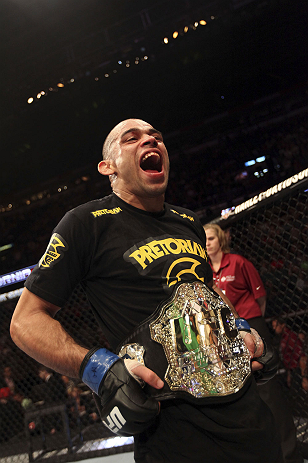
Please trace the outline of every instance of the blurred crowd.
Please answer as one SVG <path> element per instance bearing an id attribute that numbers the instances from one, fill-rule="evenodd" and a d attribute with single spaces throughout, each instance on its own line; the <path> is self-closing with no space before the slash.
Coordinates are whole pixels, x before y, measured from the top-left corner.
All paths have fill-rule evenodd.
<path id="1" fill-rule="evenodd" d="M 170 153 L 171 161 L 171 174 L 166 196 L 167 202 L 186 207 L 195 211 L 203 210 L 204 220 L 208 221 L 220 214 L 221 209 L 238 204 L 256 194 L 306 168 L 308 163 L 308 115 L 296 116 L 274 126 L 263 128 L 256 128 L 254 132 L 247 133 L 243 130 L 222 136 L 212 144 L 196 154 L 186 154 L 185 151 L 174 154 Z M 86 201 L 104 196 L 110 192 L 108 179 L 102 177 L 94 182 L 89 174 L 85 180 L 59 193 L 22 207 L 1 214 L 0 226 L 1 246 L 13 246 L 0 253 L 0 274 L 4 274 L 36 263 L 44 252 L 53 228 L 66 211 Z M 263 161 L 246 168 L 245 162 L 265 157 Z"/>
<path id="2" fill-rule="evenodd" d="M 308 166 L 308 120 L 307 115 L 284 121 L 284 122 L 270 128 L 256 128 L 254 132 L 246 133 L 242 130 L 225 136 L 217 140 L 217 144 L 207 147 L 201 155 L 193 155 L 191 160 L 184 152 L 176 164 L 172 163 L 171 175 L 168 192 L 168 201 L 195 210 L 205 207 L 209 207 L 209 215 L 217 203 L 228 206 L 235 205 L 249 198 L 256 192 L 263 191 L 268 187 L 299 172 Z M 253 165 L 245 168 L 245 162 L 257 159 L 265 157 L 264 161 Z M 258 176 L 253 173 L 258 172 Z"/>
<path id="3" fill-rule="evenodd" d="M 190 208 L 200 214 L 204 223 L 219 216 L 221 209 L 238 204 L 308 167 L 308 114 L 302 113 L 265 127 L 256 127 L 252 130 L 239 129 L 220 136 L 194 153 L 184 149 L 178 151 L 170 150 L 171 171 L 166 200 L 170 203 Z M 294 206 L 263 216 L 255 226 L 239 234 L 240 242 L 233 241 L 233 251 L 244 255 L 248 249 L 268 292 L 268 311 L 266 316 L 270 318 L 272 333 L 281 355 L 281 368 L 285 375 L 286 387 L 292 388 L 297 380 L 302 393 L 308 394 L 307 347 L 304 325 L 307 321 L 306 302 L 308 295 L 308 279 L 307 238 L 308 224 L 307 201 L 302 198 Z M 98 421 L 94 405 L 88 392 L 77 382 L 42 369 L 39 365 L 20 351 L 11 341 L 8 329 L 16 298 L 1 303 L 0 321 L 0 424 L 2 439 L 7 440 L 15 433 L 22 430 L 24 413 L 37 403 L 46 403 L 61 401 L 67 403 L 69 418 L 72 426 L 87 426 Z M 78 182 L 57 194 L 45 195 L 41 199 L 0 214 L 0 253 L 0 276 L 36 263 L 44 253 L 53 229 L 66 211 L 84 202 L 101 197 L 111 192 L 107 178 L 91 176 L 87 171 Z M 80 295 L 67 309 L 67 329 L 74 329 L 75 324 L 86 326 L 91 317 L 87 306 Z M 56 433 L 60 426 L 57 420 L 45 425 L 48 433 Z M 299 314 L 287 320 L 278 315 L 290 312 Z M 249 167 L 245 166 L 246 161 L 260 159 L 265 159 Z M 36 422 L 29 421 L 29 431 L 36 433 Z M 52 384 L 57 384 L 55 396 L 49 388 Z M 105 343 L 102 333 L 98 333 L 100 345 Z M 301 405 L 301 413 L 306 413 Z"/>

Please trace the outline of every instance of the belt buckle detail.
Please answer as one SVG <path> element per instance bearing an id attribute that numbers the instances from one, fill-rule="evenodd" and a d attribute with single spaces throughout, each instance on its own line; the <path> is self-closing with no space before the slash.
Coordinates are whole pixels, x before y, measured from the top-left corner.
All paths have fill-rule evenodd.
<path id="1" fill-rule="evenodd" d="M 184 391 L 196 398 L 202 398 L 212 396 L 222 396 L 235 393 L 242 387 L 250 374 L 250 354 L 236 328 L 234 315 L 231 310 L 217 294 L 200 281 L 190 283 L 182 283 L 177 287 L 173 296 L 161 309 L 157 318 L 149 324 L 151 338 L 162 345 L 168 362 L 168 367 L 164 378 L 171 391 Z"/>

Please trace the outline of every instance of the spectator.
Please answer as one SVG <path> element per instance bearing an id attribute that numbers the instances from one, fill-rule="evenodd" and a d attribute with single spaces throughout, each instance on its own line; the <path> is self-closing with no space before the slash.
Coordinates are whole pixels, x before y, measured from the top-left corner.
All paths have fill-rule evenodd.
<path id="1" fill-rule="evenodd" d="M 213 273 L 214 282 L 218 287 L 228 298 L 234 306 L 239 316 L 249 320 L 249 324 L 258 331 L 267 343 L 271 343 L 271 337 L 263 317 L 266 309 L 266 292 L 262 281 L 256 269 L 251 262 L 242 256 L 235 254 L 231 254 L 228 242 L 231 237 L 226 235 L 219 225 L 209 223 L 204 226 L 206 234 L 206 247 Z M 258 386 L 259 393 L 261 397 L 271 410 L 275 418 L 280 431 L 284 462 L 301 463 L 303 460 L 299 453 L 296 440 L 296 431 L 291 411 L 288 406 L 287 399 L 284 395 L 281 386 L 276 377 L 275 377 L 263 385 Z"/>
<path id="2" fill-rule="evenodd" d="M 278 335 L 280 341 L 279 343 L 279 347 L 282 360 L 284 366 L 287 371 L 287 381 L 289 388 L 292 378 L 292 374 L 299 365 L 300 358 L 305 354 L 303 349 L 304 345 L 304 337 L 303 333 L 296 334 L 294 331 L 289 328 L 284 320 L 276 316 L 272 321 L 272 327 L 276 335 Z"/>

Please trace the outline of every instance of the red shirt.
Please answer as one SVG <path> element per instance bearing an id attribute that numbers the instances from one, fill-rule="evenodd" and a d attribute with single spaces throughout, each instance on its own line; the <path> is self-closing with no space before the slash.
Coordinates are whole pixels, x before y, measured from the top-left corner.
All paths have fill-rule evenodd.
<path id="1" fill-rule="evenodd" d="M 228 253 L 223 255 L 219 271 L 215 272 L 212 267 L 214 281 L 217 287 L 221 289 L 231 302 L 235 308 L 240 317 L 248 319 L 250 318 L 262 316 L 262 315 L 259 305 L 256 300 L 262 296 L 266 296 L 266 292 L 263 284 L 258 272 L 252 263 L 245 258 L 237 254 L 232 254 Z"/>

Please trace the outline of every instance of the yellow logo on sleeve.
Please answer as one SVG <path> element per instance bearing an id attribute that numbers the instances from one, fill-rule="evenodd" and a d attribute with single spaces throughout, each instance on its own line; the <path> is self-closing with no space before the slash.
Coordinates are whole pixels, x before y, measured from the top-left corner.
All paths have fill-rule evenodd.
<path id="1" fill-rule="evenodd" d="M 39 262 L 39 268 L 51 268 L 55 263 L 60 261 L 64 257 L 64 252 L 68 250 L 68 245 L 64 239 L 58 234 L 54 233 L 51 238 L 45 253 L 42 257 Z"/>

